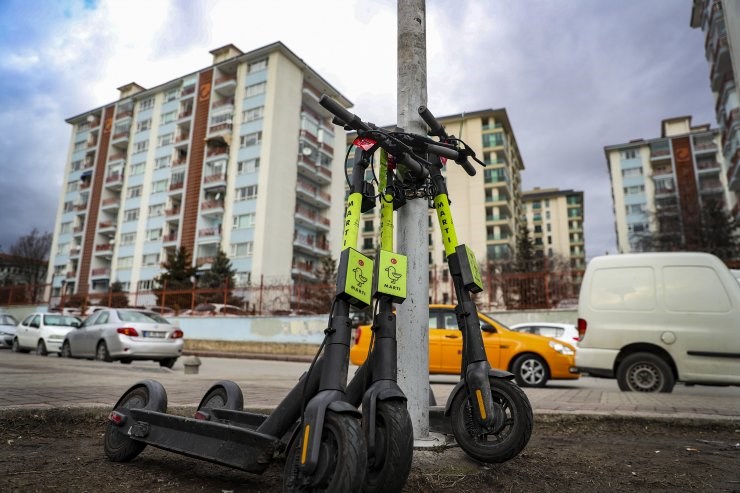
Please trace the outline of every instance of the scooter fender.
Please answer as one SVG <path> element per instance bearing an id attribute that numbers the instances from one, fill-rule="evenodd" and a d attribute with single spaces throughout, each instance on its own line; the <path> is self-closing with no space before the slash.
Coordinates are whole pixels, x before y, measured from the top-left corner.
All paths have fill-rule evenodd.
<path id="1" fill-rule="evenodd" d="M 378 401 L 395 400 L 407 401 L 407 398 L 396 382 L 389 380 L 383 380 L 374 383 L 368 388 L 363 397 L 362 407 L 363 411 L 362 416 L 362 424 L 365 435 L 369 458 L 375 456 L 375 445 L 376 409 Z"/>
<path id="2" fill-rule="evenodd" d="M 460 380 L 453 389 L 449 396 L 445 406 L 444 416 L 450 416 L 451 414 L 452 403 L 458 392 L 465 390 L 465 380 Z M 491 368 L 488 373 L 488 377 L 491 378 L 503 380 L 512 380 L 516 377 L 511 373 L 503 370 Z"/>
<path id="3" fill-rule="evenodd" d="M 300 466 L 303 474 L 308 475 L 312 474 L 318 465 L 321 439 L 327 409 L 340 414 L 351 414 L 359 419 L 362 415 L 357 408 L 343 400 L 344 394 L 336 390 L 326 390 L 319 393 L 312 398 L 307 405 L 304 413 L 303 426 L 299 432 L 302 440 L 302 448 Z"/>

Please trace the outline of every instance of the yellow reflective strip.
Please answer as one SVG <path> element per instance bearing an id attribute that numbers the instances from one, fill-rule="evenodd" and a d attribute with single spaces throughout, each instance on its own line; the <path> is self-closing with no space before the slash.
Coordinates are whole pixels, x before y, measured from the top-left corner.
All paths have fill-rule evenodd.
<path id="1" fill-rule="evenodd" d="M 381 249 L 387 251 L 393 251 L 393 228 L 394 224 L 393 211 L 393 196 L 387 193 L 381 202 Z"/>
<path id="2" fill-rule="evenodd" d="M 304 433 L 303 444 L 302 449 L 301 464 L 305 464 L 306 460 L 308 444 L 310 425 L 306 425 Z"/>
<path id="3" fill-rule="evenodd" d="M 445 249 L 446 257 L 452 255 L 458 245 L 456 233 L 449 205 L 448 197 L 444 194 L 439 194 L 434 199 L 434 206 L 437 213 L 438 221 Z"/>
<path id="4" fill-rule="evenodd" d="M 348 196 L 345 219 L 343 230 L 343 239 L 342 250 L 349 248 L 356 248 L 360 223 L 360 216 L 362 197 L 362 193 L 353 193 Z"/>
<path id="5" fill-rule="evenodd" d="M 487 415 L 485 407 L 483 400 L 482 394 L 480 389 L 476 389 L 475 391 L 480 411 L 481 418 L 484 420 L 487 418 Z"/>

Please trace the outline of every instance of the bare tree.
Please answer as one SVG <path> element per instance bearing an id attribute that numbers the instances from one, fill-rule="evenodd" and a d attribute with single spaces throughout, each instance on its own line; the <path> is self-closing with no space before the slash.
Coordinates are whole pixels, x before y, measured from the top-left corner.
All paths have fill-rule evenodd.
<path id="1" fill-rule="evenodd" d="M 14 257 L 14 261 L 18 270 L 18 275 L 17 280 L 27 285 L 29 290 L 28 294 L 30 303 L 35 303 L 38 299 L 47 269 L 47 262 L 51 247 L 52 238 L 52 234 L 48 232 L 41 233 L 35 228 L 27 235 L 22 236 L 10 247 L 10 254 Z"/>

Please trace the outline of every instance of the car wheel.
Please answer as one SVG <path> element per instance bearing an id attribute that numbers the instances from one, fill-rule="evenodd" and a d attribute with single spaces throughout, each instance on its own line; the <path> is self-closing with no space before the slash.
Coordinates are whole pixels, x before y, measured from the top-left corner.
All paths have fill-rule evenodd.
<path id="1" fill-rule="evenodd" d="M 71 348 L 70 345 L 69 341 L 64 341 L 60 353 L 59 353 L 61 357 L 66 358 L 72 358 Z"/>
<path id="2" fill-rule="evenodd" d="M 121 358 L 120 363 L 123 364 L 127 365 L 132 363 L 132 360 L 130 359 L 122 359 Z"/>
<path id="3" fill-rule="evenodd" d="M 37 345 L 36 348 L 36 355 L 41 356 L 47 356 L 48 354 L 45 343 L 42 338 L 41 340 L 39 340 Z"/>
<path id="4" fill-rule="evenodd" d="M 176 357 L 174 358 L 169 358 L 161 360 L 159 362 L 160 367 L 168 368 L 171 369 L 174 365 L 176 362 L 178 358 Z"/>
<path id="5" fill-rule="evenodd" d="M 517 358 L 514 362 L 512 367 L 517 383 L 521 387 L 544 387 L 549 379 L 549 369 L 545 361 L 539 356 L 532 354 L 525 354 Z"/>
<path id="6" fill-rule="evenodd" d="M 675 384 L 675 379 L 672 370 L 668 364 L 663 358 L 651 353 L 635 353 L 625 358 L 620 364 L 617 371 L 617 380 L 621 391 L 650 392 L 656 392 L 671 393 Z"/>
<path id="7" fill-rule="evenodd" d="M 30 351 L 21 348 L 20 346 L 17 338 L 16 337 L 13 341 L 12 348 L 11 346 L 11 351 L 17 353 L 27 353 Z"/>
<path id="8" fill-rule="evenodd" d="M 104 341 L 100 341 L 97 347 L 96 352 L 95 359 L 99 361 L 111 362 L 112 360 L 109 353 L 107 349 L 106 343 Z"/>

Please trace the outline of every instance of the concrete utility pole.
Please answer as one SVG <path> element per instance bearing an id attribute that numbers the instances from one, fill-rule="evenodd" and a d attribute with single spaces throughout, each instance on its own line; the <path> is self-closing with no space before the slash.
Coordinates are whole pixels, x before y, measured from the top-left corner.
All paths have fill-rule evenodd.
<path id="1" fill-rule="evenodd" d="M 417 199 L 409 200 L 398 212 L 399 229 L 398 236 L 399 250 L 408 257 L 407 297 L 404 303 L 397 306 L 398 383 L 408 398 L 408 407 L 416 441 L 429 439 L 429 421 L 428 300 L 429 287 L 428 276 L 428 208 L 427 199 Z M 409 132 L 424 134 L 427 128 L 418 113 L 418 107 L 427 101 L 426 37 L 425 0 L 398 0 L 397 87 L 397 119 L 399 127 Z"/>

